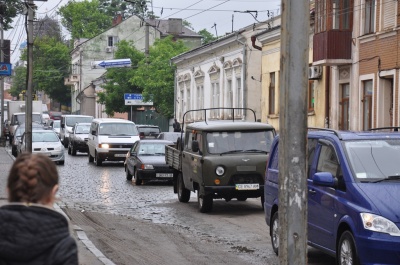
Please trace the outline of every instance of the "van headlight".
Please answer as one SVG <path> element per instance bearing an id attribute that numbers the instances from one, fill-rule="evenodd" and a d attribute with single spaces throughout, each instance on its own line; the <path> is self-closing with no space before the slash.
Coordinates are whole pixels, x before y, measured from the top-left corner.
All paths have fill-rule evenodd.
<path id="1" fill-rule="evenodd" d="M 142 167 L 142 169 L 154 169 L 153 165 L 149 164 L 143 164 Z"/>
<path id="2" fill-rule="evenodd" d="M 62 150 L 62 146 L 61 145 L 56 147 L 53 149 L 56 151 L 61 151 Z"/>
<path id="3" fill-rule="evenodd" d="M 217 166 L 215 172 L 218 176 L 222 176 L 225 172 L 225 169 L 221 166 Z"/>
<path id="4" fill-rule="evenodd" d="M 109 149 L 107 148 L 109 148 L 109 144 L 99 144 L 99 148 Z"/>
<path id="5" fill-rule="evenodd" d="M 363 224 L 365 229 L 377 232 L 391 234 L 389 235 L 396 236 L 400 236 L 400 231 L 398 227 L 391 221 L 381 216 L 369 213 L 360 213 Z"/>

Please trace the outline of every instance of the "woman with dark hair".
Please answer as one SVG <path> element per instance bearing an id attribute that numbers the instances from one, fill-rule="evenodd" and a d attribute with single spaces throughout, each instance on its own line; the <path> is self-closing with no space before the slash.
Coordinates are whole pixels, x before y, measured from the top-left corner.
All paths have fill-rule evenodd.
<path id="1" fill-rule="evenodd" d="M 58 188 L 59 176 L 54 162 L 44 155 L 27 153 L 22 153 L 14 162 L 9 174 L 7 184 L 8 199 L 9 203 L 0 207 L 0 264 L 78 264 L 78 252 L 75 239 L 70 235 L 69 223 L 68 219 L 62 214 L 53 208 Z"/>

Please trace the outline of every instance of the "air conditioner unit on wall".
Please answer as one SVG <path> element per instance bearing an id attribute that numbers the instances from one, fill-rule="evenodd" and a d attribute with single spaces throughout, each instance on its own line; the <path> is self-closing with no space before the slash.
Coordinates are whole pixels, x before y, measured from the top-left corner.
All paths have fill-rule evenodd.
<path id="1" fill-rule="evenodd" d="M 109 46 L 107 48 L 106 46 L 106 51 L 107 53 L 111 53 L 113 49 L 112 48 L 114 47 Z"/>
<path id="2" fill-rule="evenodd" d="M 322 67 L 320 66 L 313 66 L 309 67 L 309 73 L 308 78 L 312 80 L 315 79 L 320 79 L 322 75 Z"/>

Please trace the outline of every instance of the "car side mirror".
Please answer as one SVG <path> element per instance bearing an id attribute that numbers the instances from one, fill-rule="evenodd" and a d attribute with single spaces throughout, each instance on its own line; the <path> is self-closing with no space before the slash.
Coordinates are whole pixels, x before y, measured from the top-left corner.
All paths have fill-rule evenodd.
<path id="1" fill-rule="evenodd" d="M 198 141 L 194 140 L 193 142 L 192 140 L 192 151 L 197 153 L 199 150 L 199 145 Z"/>
<path id="2" fill-rule="evenodd" d="M 61 128 L 65 128 L 65 124 L 61 124 Z"/>
<path id="3" fill-rule="evenodd" d="M 140 132 L 139 134 L 139 138 L 142 139 L 146 138 L 145 137 L 145 136 L 144 132 Z"/>
<path id="4" fill-rule="evenodd" d="M 92 130 L 91 134 L 94 135 L 96 135 L 96 131 L 94 130 Z"/>

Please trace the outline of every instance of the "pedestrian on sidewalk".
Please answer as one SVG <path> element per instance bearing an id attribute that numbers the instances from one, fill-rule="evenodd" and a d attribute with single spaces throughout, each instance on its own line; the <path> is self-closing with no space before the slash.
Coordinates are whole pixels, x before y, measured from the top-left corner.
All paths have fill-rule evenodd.
<path id="1" fill-rule="evenodd" d="M 9 173 L 7 184 L 8 199 L 9 203 L 0 207 L 0 264 L 78 264 L 78 251 L 76 242 L 71 234 L 69 226 L 69 220 L 62 214 L 57 211 L 53 208 L 56 198 L 56 193 L 58 190 L 59 176 L 54 162 L 44 155 L 27 153 L 22 153 L 14 162 Z"/>
<path id="2" fill-rule="evenodd" d="M 178 119 L 174 119 L 173 128 L 175 133 L 176 132 L 181 132 L 181 130 L 180 123 L 176 120 Z"/>

